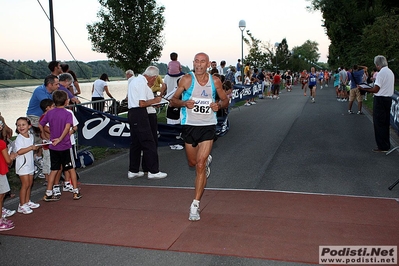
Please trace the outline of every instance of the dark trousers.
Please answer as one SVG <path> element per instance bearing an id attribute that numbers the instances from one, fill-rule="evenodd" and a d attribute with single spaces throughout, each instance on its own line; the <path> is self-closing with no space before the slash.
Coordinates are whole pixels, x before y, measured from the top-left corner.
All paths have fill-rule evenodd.
<path id="1" fill-rule="evenodd" d="M 105 102 L 96 102 L 98 103 L 93 103 L 92 105 L 92 109 L 97 110 L 101 112 L 105 111 L 104 110 Z M 104 100 L 104 98 L 102 97 L 92 97 L 92 99 L 90 100 L 95 101 Z"/>
<path id="2" fill-rule="evenodd" d="M 392 101 L 391 97 L 374 96 L 373 107 L 373 119 L 375 138 L 377 145 L 380 150 L 386 150 L 386 151 L 390 149 L 390 114 Z"/>
<path id="3" fill-rule="evenodd" d="M 128 119 L 130 127 L 130 139 L 131 137 L 129 160 L 129 172 L 137 173 L 140 169 L 141 151 L 143 151 L 143 155 L 142 166 L 144 172 L 159 173 L 159 163 L 157 150 L 157 126 L 156 115 L 148 115 L 146 108 L 131 108 L 128 112 Z M 155 141 L 154 135 L 156 139 Z"/>

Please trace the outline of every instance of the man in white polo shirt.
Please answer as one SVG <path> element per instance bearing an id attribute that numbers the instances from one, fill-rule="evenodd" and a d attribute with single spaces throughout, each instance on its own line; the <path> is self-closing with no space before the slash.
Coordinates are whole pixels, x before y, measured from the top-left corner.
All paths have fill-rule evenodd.
<path id="1" fill-rule="evenodd" d="M 390 112 L 392 100 L 391 97 L 394 92 L 394 80 L 395 78 L 393 73 L 388 67 L 388 63 L 386 57 L 379 55 L 374 58 L 374 63 L 379 71 L 373 88 L 369 89 L 359 87 L 359 89 L 369 92 L 374 93 L 373 112 L 373 119 L 375 138 L 377 144 L 376 148 L 371 151 L 375 152 L 387 152 L 390 148 Z"/>

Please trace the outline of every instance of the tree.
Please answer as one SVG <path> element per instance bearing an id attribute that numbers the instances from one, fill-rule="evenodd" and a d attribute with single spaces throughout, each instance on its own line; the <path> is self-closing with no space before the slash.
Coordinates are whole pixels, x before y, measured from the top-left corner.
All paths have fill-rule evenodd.
<path id="1" fill-rule="evenodd" d="M 119 67 L 125 70 L 132 68 L 136 73 L 140 73 L 153 62 L 158 61 L 164 44 L 164 39 L 161 33 L 164 27 L 165 20 L 163 14 L 165 6 L 157 6 L 155 0 L 98 0 L 102 7 L 96 16 L 101 20 L 87 26 L 88 34 L 93 46 L 93 50 L 98 52 L 105 53 Z"/>
<path id="2" fill-rule="evenodd" d="M 274 51 L 271 51 L 274 49 L 270 43 L 264 43 L 260 40 L 254 37 L 248 29 L 247 32 L 249 39 L 244 37 L 244 41 L 249 47 L 249 52 L 244 61 L 245 63 L 249 62 L 250 64 L 259 68 L 274 70 L 278 65 L 279 69 L 288 69 L 291 53 L 288 48 L 287 40 L 284 38 L 282 41 Z"/>
<path id="3" fill-rule="evenodd" d="M 249 47 L 249 52 L 247 56 L 245 58 L 243 64 L 245 61 L 245 63 L 249 62 L 252 66 L 268 68 L 270 67 L 270 60 L 271 62 L 270 54 L 266 52 L 268 47 L 264 44 L 263 44 L 261 40 L 256 39 L 248 29 L 246 32 L 249 38 L 244 37 L 244 41 Z"/>
<path id="4" fill-rule="evenodd" d="M 277 65 L 276 67 L 279 69 L 285 70 L 289 69 L 289 60 L 291 56 L 291 52 L 289 51 L 287 41 L 285 37 L 278 45 L 276 49 L 275 59 L 274 59 Z"/>
<path id="5" fill-rule="evenodd" d="M 26 79 L 31 78 L 32 70 L 26 65 L 22 63 L 18 68 L 18 69 L 14 71 L 14 75 L 15 79 Z"/>
<path id="6" fill-rule="evenodd" d="M 320 55 L 318 52 L 318 43 L 314 41 L 307 40 L 305 43 L 300 46 L 297 46 L 292 49 L 293 57 L 293 70 L 297 71 L 301 71 L 304 69 L 309 69 L 311 64 L 317 63 L 320 57 Z"/>
<path id="7" fill-rule="evenodd" d="M 269 43 L 264 43 L 260 40 L 254 37 L 248 29 L 246 32 L 249 38 L 244 37 L 244 41 L 249 47 L 249 54 L 244 58 L 244 62 L 256 67 L 274 71 L 277 69 L 282 70 L 289 70 L 297 71 L 310 68 L 310 62 L 317 66 L 317 63 L 320 57 L 317 42 L 308 40 L 300 46 L 294 47 L 291 52 L 285 37 L 276 47 L 268 42 Z"/>
<path id="8" fill-rule="evenodd" d="M 349 66 L 355 63 L 362 64 L 371 59 L 364 56 L 363 51 L 368 48 L 362 46 L 360 42 L 364 34 L 364 29 L 368 26 L 373 24 L 377 18 L 386 14 L 388 10 L 399 7 L 399 2 L 396 0 L 308 0 L 312 5 L 307 8 L 311 11 L 318 10 L 322 13 L 327 36 L 331 39 L 331 44 L 329 48 L 329 64 L 334 67 L 343 66 Z M 388 27 L 396 27 L 393 25 L 388 25 Z"/>
<path id="9" fill-rule="evenodd" d="M 362 64 L 372 67 L 374 66 L 373 59 L 375 56 L 380 54 L 385 56 L 389 63 L 390 68 L 394 70 L 397 74 L 399 63 L 399 53 L 398 49 L 399 43 L 399 15 L 395 15 L 394 12 L 383 15 L 377 18 L 374 24 L 368 26 L 364 29 L 364 33 L 362 37 L 361 44 L 362 49 L 361 53 L 365 55 L 365 57 L 371 59 L 366 62 L 362 62 Z M 381 38 L 382 35 L 385 38 Z"/>

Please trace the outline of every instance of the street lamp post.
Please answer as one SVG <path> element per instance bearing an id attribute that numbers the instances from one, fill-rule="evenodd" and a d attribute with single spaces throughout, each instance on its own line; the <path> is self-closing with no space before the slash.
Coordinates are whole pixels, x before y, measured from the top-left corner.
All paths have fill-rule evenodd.
<path id="1" fill-rule="evenodd" d="M 244 84 L 243 79 L 244 81 L 244 73 L 243 68 L 244 64 L 243 57 L 243 41 L 244 43 L 243 39 L 244 37 L 243 38 L 243 33 L 246 27 L 246 23 L 245 20 L 240 20 L 239 23 L 239 29 L 241 30 L 242 34 L 241 39 L 242 43 L 241 56 L 241 84 Z"/>
<path id="2" fill-rule="evenodd" d="M 277 49 L 280 43 L 276 42 L 275 45 L 275 49 L 276 63 L 276 74 L 278 70 L 277 53 Z"/>
<path id="3" fill-rule="evenodd" d="M 293 72 L 294 64 L 294 52 L 295 54 L 294 50 L 292 50 L 290 51 L 289 60 L 291 60 L 291 72 Z"/>

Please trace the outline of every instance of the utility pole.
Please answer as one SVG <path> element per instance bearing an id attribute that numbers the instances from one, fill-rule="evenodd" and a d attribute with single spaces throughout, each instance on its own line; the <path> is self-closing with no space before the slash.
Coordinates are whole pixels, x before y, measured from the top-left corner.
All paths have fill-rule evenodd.
<path id="1" fill-rule="evenodd" d="M 52 61 L 56 61 L 56 52 L 55 43 L 54 26 L 54 22 L 53 9 L 53 5 L 52 0 L 49 0 L 49 4 L 50 22 L 50 27 L 51 43 L 52 57 Z"/>

